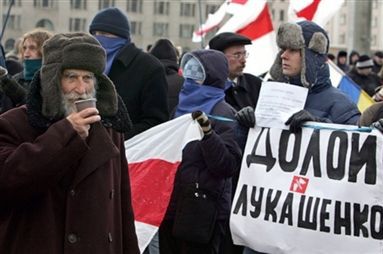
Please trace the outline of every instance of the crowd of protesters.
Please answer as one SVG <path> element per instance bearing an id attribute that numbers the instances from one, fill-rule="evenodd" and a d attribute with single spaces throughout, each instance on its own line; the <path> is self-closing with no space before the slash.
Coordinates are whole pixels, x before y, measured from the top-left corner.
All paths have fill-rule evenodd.
<path id="1" fill-rule="evenodd" d="M 136 47 L 130 34 L 128 17 L 119 8 L 107 8 L 97 13 L 90 24 L 89 33 L 60 33 L 56 34 L 40 29 L 25 33 L 20 41 L 20 59 L 15 55 L 10 56 L 6 65 L 0 69 L 0 234 L 0 253 L 139 253 L 130 194 L 128 167 L 129 155 L 125 155 L 124 142 L 152 127 L 188 113 L 200 126 L 204 137 L 187 145 L 175 178 L 175 183 L 164 221 L 146 253 L 258 253 L 253 250 L 234 245 L 230 235 L 229 219 L 231 203 L 237 182 L 248 129 L 256 126 L 255 110 L 262 83 L 262 78 L 243 72 L 248 56 L 245 46 L 252 43 L 249 38 L 229 32 L 217 35 L 209 41 L 209 48 L 192 51 L 182 56 L 170 40 L 161 37 L 146 52 Z M 271 80 L 308 88 L 309 92 L 304 109 L 294 113 L 286 123 L 292 132 L 299 132 L 306 121 L 358 125 L 373 125 L 380 129 L 380 105 L 374 106 L 373 117 L 363 117 L 354 103 L 331 83 L 328 63 L 330 42 L 326 31 L 311 21 L 281 24 L 278 31 L 277 44 L 280 49 L 270 70 Z M 203 243 L 178 237 L 174 230 L 177 216 L 177 207 L 197 175 L 202 189 L 217 195 L 218 213 L 209 239 Z M 371 57 L 352 51 L 349 57 L 346 51 L 339 51 L 335 61 L 339 68 L 346 73 L 364 90 L 377 101 L 383 101 L 383 52 L 378 51 Z M 96 98 L 96 108 L 76 109 L 76 101 Z M 233 121 L 213 120 L 207 115 L 219 116 Z"/>

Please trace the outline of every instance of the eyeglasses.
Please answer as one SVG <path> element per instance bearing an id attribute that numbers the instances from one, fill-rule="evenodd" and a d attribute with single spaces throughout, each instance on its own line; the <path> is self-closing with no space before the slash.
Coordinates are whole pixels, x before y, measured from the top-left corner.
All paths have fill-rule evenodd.
<path id="1" fill-rule="evenodd" d="M 239 52 L 232 54 L 226 54 L 226 55 L 235 59 L 240 59 L 242 58 L 247 59 L 249 55 L 249 53 L 245 51 L 246 52 Z"/>

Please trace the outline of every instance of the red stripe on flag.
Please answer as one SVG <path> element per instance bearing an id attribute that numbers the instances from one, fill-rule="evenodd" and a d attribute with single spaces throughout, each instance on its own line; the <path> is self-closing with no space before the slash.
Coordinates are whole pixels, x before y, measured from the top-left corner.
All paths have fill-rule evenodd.
<path id="1" fill-rule="evenodd" d="M 246 4 L 248 0 L 232 0 L 229 2 L 236 4 L 242 4 L 242 5 Z"/>
<path id="2" fill-rule="evenodd" d="M 321 0 L 314 0 L 312 3 L 303 9 L 296 13 L 298 17 L 302 17 L 306 19 L 307 20 L 312 20 L 318 8 L 320 1 Z"/>
<path id="3" fill-rule="evenodd" d="M 134 209 L 135 220 L 138 221 L 156 226 L 159 226 L 162 221 L 166 211 L 170 198 L 173 189 L 174 177 L 179 164 L 179 162 L 173 163 L 158 159 L 150 159 L 139 163 L 129 163 L 129 172 L 131 184 L 133 211 Z"/>
<path id="4" fill-rule="evenodd" d="M 266 3 L 265 6 L 261 13 L 260 13 L 256 19 L 245 27 L 237 31 L 236 33 L 240 34 L 247 37 L 253 41 L 273 31 L 273 26 L 269 12 L 268 6 Z"/>

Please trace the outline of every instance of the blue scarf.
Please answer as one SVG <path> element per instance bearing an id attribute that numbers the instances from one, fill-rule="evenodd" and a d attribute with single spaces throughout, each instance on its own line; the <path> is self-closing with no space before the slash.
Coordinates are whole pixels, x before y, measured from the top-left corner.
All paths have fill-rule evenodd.
<path id="1" fill-rule="evenodd" d="M 30 81 L 32 80 L 35 73 L 41 68 L 42 64 L 42 59 L 25 59 L 23 63 L 24 70 L 23 68 L 24 78 L 25 80 Z"/>
<path id="2" fill-rule="evenodd" d="M 105 50 L 107 55 L 107 60 L 104 72 L 105 75 L 109 74 L 113 62 L 120 49 L 126 45 L 130 43 L 130 40 L 125 38 L 118 37 L 114 38 L 101 35 L 95 35 L 94 37 L 97 39 Z"/>
<path id="3" fill-rule="evenodd" d="M 191 79 L 186 79 L 184 83 L 181 91 L 179 97 L 179 103 L 175 113 L 175 117 L 176 117 L 199 110 L 204 112 L 210 115 L 214 107 L 219 102 L 224 100 L 225 94 L 224 90 L 219 88 L 206 85 L 201 85 L 197 83 Z"/>

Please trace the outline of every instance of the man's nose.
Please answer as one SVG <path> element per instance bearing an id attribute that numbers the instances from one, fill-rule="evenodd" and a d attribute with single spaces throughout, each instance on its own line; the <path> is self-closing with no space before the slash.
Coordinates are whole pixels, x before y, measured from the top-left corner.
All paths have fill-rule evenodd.
<path id="1" fill-rule="evenodd" d="M 86 93 L 88 85 L 87 84 L 81 77 L 79 78 L 78 78 L 75 91 L 79 94 L 83 94 Z"/>

